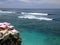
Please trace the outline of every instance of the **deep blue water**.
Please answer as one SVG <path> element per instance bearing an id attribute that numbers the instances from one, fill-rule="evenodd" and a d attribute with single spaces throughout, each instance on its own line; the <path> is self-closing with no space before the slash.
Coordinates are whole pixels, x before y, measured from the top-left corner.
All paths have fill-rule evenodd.
<path id="1" fill-rule="evenodd" d="M 22 45 L 60 45 L 60 9 L 0 9 L 0 10 L 5 11 L 11 11 L 16 13 L 9 13 L 11 14 L 7 13 L 0 13 L 0 22 L 8 22 L 15 26 L 16 29 L 20 31 L 20 34 L 22 38 Z M 42 16 L 38 15 L 40 16 L 37 15 L 36 17 L 43 17 L 48 18 L 53 20 L 49 21 L 45 20 L 34 19 L 22 18 L 18 18 L 18 16 L 22 16 L 21 12 L 34 13 L 45 13 L 49 14 L 46 16 Z M 26 14 L 26 16 L 27 16 L 27 15 Z M 33 18 L 33 17 L 32 16 L 32 18 Z"/>

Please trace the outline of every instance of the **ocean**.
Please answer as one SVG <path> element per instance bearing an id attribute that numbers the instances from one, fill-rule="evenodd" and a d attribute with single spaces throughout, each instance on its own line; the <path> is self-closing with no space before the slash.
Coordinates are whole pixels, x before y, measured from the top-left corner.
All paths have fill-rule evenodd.
<path id="1" fill-rule="evenodd" d="M 0 22 L 8 22 L 15 26 L 16 29 L 19 30 L 20 34 L 22 38 L 22 45 L 60 45 L 60 9 L 7 9 L 9 8 L 4 9 L 6 8 L 2 9 L 1 7 L 0 12 Z"/>

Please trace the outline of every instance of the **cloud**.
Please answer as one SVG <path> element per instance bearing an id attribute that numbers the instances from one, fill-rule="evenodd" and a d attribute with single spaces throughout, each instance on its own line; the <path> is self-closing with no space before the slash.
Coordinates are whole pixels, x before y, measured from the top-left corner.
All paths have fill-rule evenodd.
<path id="1" fill-rule="evenodd" d="M 51 4 L 60 4 L 60 0 L 18 0 L 26 3 L 35 3 L 39 4 L 37 3 L 42 4 L 46 4 L 44 3 Z"/>
<path id="2" fill-rule="evenodd" d="M 18 0 L 24 2 L 29 2 L 29 0 Z"/>
<path id="3" fill-rule="evenodd" d="M 42 0 L 20 0 L 18 1 L 29 3 L 37 3 Z"/>
<path id="4" fill-rule="evenodd" d="M 21 7 L 22 8 L 26 8 L 24 7 L 29 8 L 47 8 L 45 7 L 50 8 L 60 8 L 60 0 L 0 0 L 0 5 L 2 5 L 2 7 L 9 7 L 7 6 L 11 7 L 15 7 L 20 8 Z M 2 4 L 3 2 L 3 6 Z M 1 2 L 2 2 L 2 3 L 1 4 Z"/>
<path id="5" fill-rule="evenodd" d="M 7 0 L 12 2 L 16 0 Z"/>
<path id="6" fill-rule="evenodd" d="M 0 5 L 4 3 L 0 2 Z"/>
<path id="7" fill-rule="evenodd" d="M 55 4 L 60 5 L 60 0 L 0 0 L 0 1 L 5 2 L 16 2 L 14 3 L 19 2 L 32 4 Z"/>

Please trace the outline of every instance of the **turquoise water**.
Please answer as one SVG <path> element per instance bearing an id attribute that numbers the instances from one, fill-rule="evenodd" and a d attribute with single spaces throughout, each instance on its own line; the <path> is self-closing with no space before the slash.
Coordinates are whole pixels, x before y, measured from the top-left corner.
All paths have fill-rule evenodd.
<path id="1" fill-rule="evenodd" d="M 46 9 L 48 10 L 44 9 L 46 10 L 42 9 L 44 10 L 40 9 L 42 10 L 38 9 L 35 10 L 27 9 L 28 10 L 24 9 L 26 10 L 22 9 L 19 10 L 15 9 L 14 10 L 8 9 L 2 9 L 4 10 L 8 10 L 9 12 L 9 10 L 17 12 L 15 14 L 11 13 L 11 14 L 4 13 L 6 14 L 1 13 L 3 14 L 0 14 L 0 22 L 8 22 L 15 26 L 16 29 L 20 31 L 20 34 L 22 38 L 22 45 L 60 45 L 60 9 L 55 9 L 57 10 L 53 9 Z M 23 12 L 36 12 L 34 13 L 39 12 L 45 12 L 49 14 L 49 15 L 45 17 L 52 18 L 54 19 L 51 21 L 45 21 L 47 20 L 42 21 L 35 19 L 21 19 L 17 17 L 23 14 L 20 13 Z M 39 17 L 39 16 L 38 15 L 38 17 Z"/>
<path id="2" fill-rule="evenodd" d="M 35 32 L 25 32 L 27 31 L 23 32 L 20 33 L 22 38 L 22 45 L 60 45 L 60 37 L 50 34 L 46 34 Z"/>

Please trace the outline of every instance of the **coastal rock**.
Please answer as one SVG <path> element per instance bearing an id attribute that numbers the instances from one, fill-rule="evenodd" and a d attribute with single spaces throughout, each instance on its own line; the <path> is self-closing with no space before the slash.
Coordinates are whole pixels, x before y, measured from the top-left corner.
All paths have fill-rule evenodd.
<path id="1" fill-rule="evenodd" d="M 7 28 L 9 27 L 5 28 L 3 28 L 5 27 L 0 25 L 0 45 L 21 45 L 22 40 L 19 34 L 19 30 L 18 32 L 17 30 L 12 28 L 13 27 Z M 11 29 L 13 30 L 10 30 Z"/>

